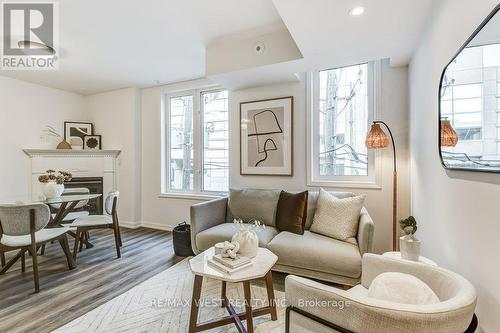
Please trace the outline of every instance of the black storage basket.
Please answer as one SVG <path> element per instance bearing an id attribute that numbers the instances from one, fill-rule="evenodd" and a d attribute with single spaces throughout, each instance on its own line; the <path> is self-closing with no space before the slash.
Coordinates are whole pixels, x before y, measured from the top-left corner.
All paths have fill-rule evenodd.
<path id="1" fill-rule="evenodd" d="M 173 230 L 173 239 L 174 251 L 177 256 L 193 256 L 194 254 L 191 247 L 191 239 L 190 235 L 191 233 L 190 229 L 190 225 L 184 222 L 176 226 Z"/>

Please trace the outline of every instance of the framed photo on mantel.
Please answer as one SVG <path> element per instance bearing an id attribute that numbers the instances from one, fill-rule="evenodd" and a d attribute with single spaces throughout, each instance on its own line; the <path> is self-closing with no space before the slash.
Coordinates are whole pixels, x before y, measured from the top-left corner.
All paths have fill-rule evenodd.
<path id="1" fill-rule="evenodd" d="M 246 102 L 240 103 L 240 175 L 293 176 L 293 96 Z"/>

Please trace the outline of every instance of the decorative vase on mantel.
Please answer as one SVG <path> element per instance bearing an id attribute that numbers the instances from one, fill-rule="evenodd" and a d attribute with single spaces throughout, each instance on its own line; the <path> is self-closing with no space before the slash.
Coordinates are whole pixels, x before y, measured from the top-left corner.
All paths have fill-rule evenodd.
<path id="1" fill-rule="evenodd" d="M 420 255 L 420 251 L 421 243 L 414 235 L 417 230 L 417 221 L 412 215 L 407 218 L 400 221 L 400 226 L 407 235 L 400 237 L 400 251 L 402 259 L 410 260 L 415 261 L 419 261 Z"/>
<path id="2" fill-rule="evenodd" d="M 49 199 L 53 199 L 58 198 L 63 194 L 64 190 L 64 184 L 57 184 L 56 181 L 50 181 L 46 183 L 45 183 L 43 188 L 43 192 L 46 198 Z"/>
<path id="3" fill-rule="evenodd" d="M 63 140 L 57 145 L 56 149 L 60 150 L 67 149 L 71 150 L 72 148 L 71 146 L 67 141 Z"/>

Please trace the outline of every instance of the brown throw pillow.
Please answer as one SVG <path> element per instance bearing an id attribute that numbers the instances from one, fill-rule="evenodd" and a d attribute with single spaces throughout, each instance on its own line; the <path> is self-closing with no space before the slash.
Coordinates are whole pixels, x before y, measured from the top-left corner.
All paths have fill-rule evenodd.
<path id="1" fill-rule="evenodd" d="M 308 191 L 295 194 L 284 191 L 281 191 L 277 206 L 276 221 L 276 226 L 279 231 L 286 231 L 301 235 L 304 234 L 305 223 L 307 217 L 307 213 Z"/>

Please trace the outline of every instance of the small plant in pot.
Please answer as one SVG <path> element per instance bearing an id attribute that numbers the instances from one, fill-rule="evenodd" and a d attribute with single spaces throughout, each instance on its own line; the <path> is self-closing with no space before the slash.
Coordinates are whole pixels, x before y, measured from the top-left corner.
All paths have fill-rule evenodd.
<path id="1" fill-rule="evenodd" d="M 60 171 L 56 172 L 55 170 L 50 169 L 45 172 L 47 173 L 38 177 L 40 183 L 44 184 L 43 191 L 44 194 L 47 199 L 52 199 L 60 197 L 64 191 L 64 183 L 72 180 L 72 174 L 66 171 Z"/>
<path id="2" fill-rule="evenodd" d="M 417 229 L 417 221 L 413 216 L 409 216 L 409 217 L 400 221 L 400 227 L 405 232 L 405 236 L 400 237 L 400 247 L 401 257 L 408 260 L 419 261 L 420 253 L 420 246 L 421 244 L 419 240 L 415 238 L 414 234 L 416 233 Z"/>

